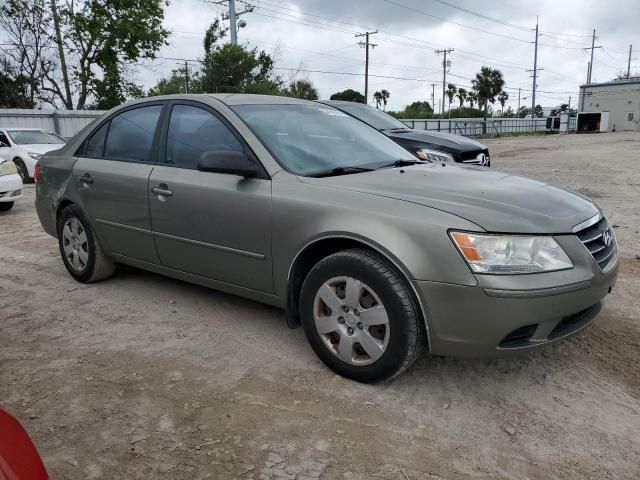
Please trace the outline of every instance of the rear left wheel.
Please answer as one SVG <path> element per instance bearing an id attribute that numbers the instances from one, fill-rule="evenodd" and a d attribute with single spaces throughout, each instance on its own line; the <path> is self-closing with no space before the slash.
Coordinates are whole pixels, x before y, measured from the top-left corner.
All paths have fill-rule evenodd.
<path id="1" fill-rule="evenodd" d="M 60 252 L 65 266 L 70 274 L 77 280 L 84 283 L 94 282 L 108 278 L 113 274 L 115 267 L 112 261 L 107 258 L 93 232 L 91 226 L 80 209 L 73 204 L 64 209 L 58 223 L 58 236 Z"/>
<path id="2" fill-rule="evenodd" d="M 309 273 L 303 284 L 300 306 L 302 323 L 306 336 L 317 355 L 331 368 L 341 375 L 365 383 L 387 380 L 399 374 L 411 365 L 420 354 L 425 343 L 425 330 L 417 307 L 406 282 L 391 264 L 374 253 L 363 249 L 353 249 L 336 253 L 320 261 Z"/>

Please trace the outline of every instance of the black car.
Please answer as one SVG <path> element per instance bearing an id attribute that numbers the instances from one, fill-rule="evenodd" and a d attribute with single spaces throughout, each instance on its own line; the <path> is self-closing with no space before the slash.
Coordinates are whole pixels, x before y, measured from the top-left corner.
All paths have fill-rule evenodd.
<path id="1" fill-rule="evenodd" d="M 434 161 L 453 161 L 461 163 L 490 166 L 490 157 L 488 148 L 484 145 L 477 141 L 463 136 L 440 132 L 411 129 L 395 118 L 375 108 L 359 103 L 344 101 L 330 101 L 319 101 L 331 106 L 377 129 L 419 158 Z"/>

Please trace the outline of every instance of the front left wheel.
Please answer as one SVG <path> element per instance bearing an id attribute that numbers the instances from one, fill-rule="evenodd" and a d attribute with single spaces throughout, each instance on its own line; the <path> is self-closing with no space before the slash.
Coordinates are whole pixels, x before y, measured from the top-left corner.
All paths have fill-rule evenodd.
<path id="1" fill-rule="evenodd" d="M 373 252 L 363 249 L 350 249 L 328 256 L 313 267 L 303 284 L 300 300 L 300 310 L 303 328 L 312 347 L 321 360 L 340 375 L 365 383 L 387 380 L 403 372 L 419 357 L 425 344 L 425 328 L 418 308 L 406 281 L 390 263 Z"/>
<path id="2" fill-rule="evenodd" d="M 116 268 L 113 262 L 106 256 L 93 232 L 91 226 L 80 209 L 73 204 L 64 209 L 58 222 L 58 236 L 60 252 L 65 266 L 70 274 L 78 281 L 85 283 L 90 283 L 105 279 L 111 276 Z"/>
<path id="3" fill-rule="evenodd" d="M 14 202 L 0 202 L 0 211 L 8 211 L 12 209 L 14 205 Z"/>
<path id="4" fill-rule="evenodd" d="M 16 166 L 18 173 L 22 180 L 23 184 L 27 184 L 32 183 L 32 179 L 29 175 L 28 170 L 23 160 L 19 158 L 14 159 L 14 163 Z"/>

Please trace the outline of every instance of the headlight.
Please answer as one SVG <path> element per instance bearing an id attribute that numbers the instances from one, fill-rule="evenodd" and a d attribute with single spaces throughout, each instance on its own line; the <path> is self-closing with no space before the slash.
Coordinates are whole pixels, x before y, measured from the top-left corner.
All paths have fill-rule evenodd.
<path id="1" fill-rule="evenodd" d="M 455 244 L 474 272 L 478 273 L 499 274 L 522 274 L 554 271 L 572 268 L 573 264 L 564 251 L 551 236 L 516 236 L 481 234 L 461 232 L 451 232 L 451 237 Z"/>
<path id="2" fill-rule="evenodd" d="M 418 158 L 435 162 L 441 162 L 454 161 L 453 156 L 446 152 L 436 150 L 426 149 L 418 149 L 415 153 Z"/>
<path id="3" fill-rule="evenodd" d="M 35 152 L 27 152 L 29 156 L 36 160 L 39 160 L 42 156 L 43 154 Z"/>
<path id="4" fill-rule="evenodd" d="M 2 176 L 17 173 L 17 169 L 15 164 L 11 161 L 5 161 L 7 162 L 0 163 L 0 176 Z"/>

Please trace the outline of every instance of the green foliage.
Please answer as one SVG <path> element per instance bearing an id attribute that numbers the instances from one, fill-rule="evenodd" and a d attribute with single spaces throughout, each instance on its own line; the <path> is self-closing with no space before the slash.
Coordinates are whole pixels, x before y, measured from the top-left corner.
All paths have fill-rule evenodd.
<path id="1" fill-rule="evenodd" d="M 226 31 L 221 25 L 220 20 L 216 19 L 206 32 L 204 43 L 205 52 L 203 74 L 203 90 L 207 92 L 250 93 L 277 95 L 281 93 L 282 81 L 273 75 L 274 62 L 271 56 L 265 52 L 255 49 L 248 49 L 242 46 L 228 44 L 220 45 L 219 41 Z"/>
<path id="2" fill-rule="evenodd" d="M 411 104 L 406 106 L 404 110 L 397 112 L 388 112 L 397 118 L 411 118 L 416 119 L 429 118 L 433 118 L 433 109 L 428 101 L 416 101 Z"/>
<path id="3" fill-rule="evenodd" d="M 502 111 L 504 111 L 504 107 L 506 103 L 509 98 L 509 96 L 507 92 L 503 90 L 497 95 L 497 99 L 501 106 Z"/>
<path id="4" fill-rule="evenodd" d="M 458 99 L 460 104 L 460 108 L 464 107 L 464 102 L 466 101 L 468 93 L 466 89 L 462 87 L 459 87 L 456 96 Z"/>
<path id="5" fill-rule="evenodd" d="M 457 89 L 455 85 L 450 83 L 449 83 L 447 87 L 447 89 L 445 93 L 448 99 L 449 108 L 450 110 L 450 106 L 453 101 L 454 97 L 457 93 Z"/>
<path id="6" fill-rule="evenodd" d="M 383 104 L 383 110 L 386 110 L 386 106 L 390 97 L 390 93 L 387 89 L 383 89 L 380 91 L 376 91 L 373 96 L 373 97 L 376 102 L 376 108 L 379 108 L 381 104 L 382 106 Z"/>
<path id="7" fill-rule="evenodd" d="M 23 75 L 12 76 L 10 71 L 5 72 L 0 72 L 0 108 L 20 108 L 31 109 L 35 107 L 34 103 L 31 99 L 30 92 L 32 88 L 31 81 L 33 80 Z"/>
<path id="8" fill-rule="evenodd" d="M 343 91 L 334 93 L 330 96 L 330 100 L 337 100 L 350 101 L 360 103 L 364 103 L 365 101 L 364 95 L 359 92 L 352 89 L 348 89 Z"/>
<path id="9" fill-rule="evenodd" d="M 169 77 L 160 79 L 155 86 L 149 89 L 148 96 L 153 96 L 186 93 L 186 84 L 187 80 L 185 67 L 182 68 L 174 69 Z M 189 93 L 203 93 L 202 82 L 199 72 L 189 69 L 189 89 Z"/>
<path id="10" fill-rule="evenodd" d="M 125 64 L 144 58 L 153 58 L 158 49 L 166 43 L 169 33 L 162 25 L 166 2 L 162 0 L 92 0 L 78 1 L 69 1 L 60 8 L 60 18 L 65 34 L 63 41 L 67 50 L 77 51 L 78 63 L 70 69 L 70 78 L 78 93 L 76 109 L 84 109 L 89 93 L 96 94 L 96 105 L 112 106 L 122 102 L 127 93 L 133 86 L 123 78 Z M 103 78 L 98 78 L 94 66 L 103 71 Z"/>
<path id="11" fill-rule="evenodd" d="M 495 103 L 496 97 L 502 91 L 505 83 L 502 74 L 500 70 L 485 66 L 482 66 L 481 71 L 476 74 L 476 78 L 472 80 L 473 89 L 477 96 L 477 100 L 480 106 L 484 108 L 484 118 L 487 119 L 488 109 L 488 103 Z"/>
<path id="12" fill-rule="evenodd" d="M 302 79 L 304 80 L 301 80 L 292 81 L 287 89 L 284 90 L 283 95 L 307 100 L 316 100 L 319 98 L 317 90 L 311 81 Z"/>

